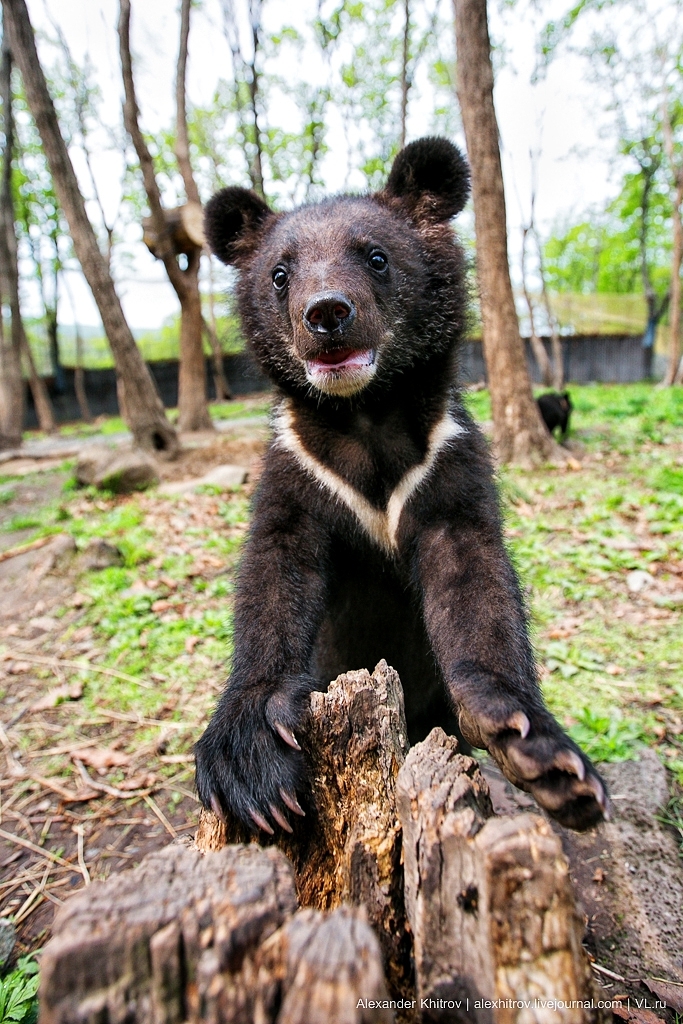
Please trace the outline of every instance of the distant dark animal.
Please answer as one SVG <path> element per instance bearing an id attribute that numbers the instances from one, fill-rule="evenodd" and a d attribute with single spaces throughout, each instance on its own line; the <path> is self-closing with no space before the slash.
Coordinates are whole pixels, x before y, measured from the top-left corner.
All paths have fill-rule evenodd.
<path id="1" fill-rule="evenodd" d="M 411 142 L 397 157 L 384 190 L 371 195 L 337 197 L 289 212 L 273 212 L 255 193 L 232 187 L 219 192 L 206 207 L 206 236 L 215 255 L 238 268 L 237 300 L 243 331 L 259 363 L 277 388 L 272 439 L 265 458 L 236 591 L 232 676 L 196 749 L 196 784 L 203 805 L 266 831 L 292 828 L 287 812 L 301 813 L 298 796 L 306 803 L 306 761 L 297 739 L 313 689 L 323 690 L 338 673 L 386 659 L 399 671 L 404 687 L 410 740 L 419 741 L 436 725 L 459 729 L 469 744 L 488 749 L 509 780 L 528 792 L 561 823 L 581 829 L 598 823 L 607 807 L 606 791 L 593 765 L 546 709 L 539 686 L 520 587 L 507 554 L 487 444 L 462 403 L 455 381 L 455 356 L 467 324 L 467 262 L 448 222 L 464 207 L 470 186 L 465 158 L 444 138 Z"/>
<path id="2" fill-rule="evenodd" d="M 566 438 L 569 426 L 569 420 L 573 407 L 568 390 L 562 393 L 552 392 L 544 394 L 537 399 L 539 410 L 548 430 L 552 434 L 556 427 L 560 426 L 562 439 Z"/>

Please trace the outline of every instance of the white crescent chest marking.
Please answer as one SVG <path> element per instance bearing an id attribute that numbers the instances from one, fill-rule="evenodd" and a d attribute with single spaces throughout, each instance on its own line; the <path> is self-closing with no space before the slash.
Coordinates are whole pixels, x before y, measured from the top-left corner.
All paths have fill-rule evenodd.
<path id="1" fill-rule="evenodd" d="M 448 443 L 456 437 L 468 431 L 447 412 L 430 432 L 427 452 L 424 459 L 407 471 L 390 496 L 386 510 L 378 509 L 350 484 L 308 452 L 304 447 L 294 427 L 294 417 L 288 405 L 284 403 L 275 419 L 275 445 L 289 451 L 305 471 L 314 478 L 335 498 L 343 502 L 355 515 L 361 525 L 372 540 L 389 553 L 395 552 L 397 548 L 396 536 L 402 512 L 406 504 L 430 473 L 439 454 Z"/>

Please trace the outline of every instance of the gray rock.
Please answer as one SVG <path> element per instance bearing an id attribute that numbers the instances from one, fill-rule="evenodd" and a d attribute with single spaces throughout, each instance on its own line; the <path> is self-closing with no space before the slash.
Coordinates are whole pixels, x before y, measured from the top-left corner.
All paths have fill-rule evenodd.
<path id="1" fill-rule="evenodd" d="M 59 627 L 59 620 L 53 617 L 45 615 L 32 618 L 29 621 L 29 625 L 39 633 L 43 633 L 50 632 Z"/>
<path id="2" fill-rule="evenodd" d="M 600 769 L 608 784 L 616 820 L 627 820 L 636 825 L 645 829 L 651 828 L 653 817 L 667 805 L 669 798 L 669 791 L 666 769 L 655 752 L 649 748 L 643 747 L 639 752 L 639 759 L 621 762 L 601 764 Z"/>
<path id="3" fill-rule="evenodd" d="M 143 490 L 159 481 L 156 463 L 150 455 L 137 448 L 119 448 L 115 449 L 104 446 L 89 446 L 79 460 L 76 473 L 78 482 L 85 485 L 93 485 L 101 489 L 119 493 L 127 493 L 138 490 Z"/>
<path id="4" fill-rule="evenodd" d="M 120 551 L 116 546 L 101 538 L 92 538 L 81 554 L 81 565 L 84 571 L 91 570 L 100 570 L 114 566 L 119 566 L 123 564 L 123 557 Z"/>
<path id="5" fill-rule="evenodd" d="M 172 496 L 188 493 L 201 486 L 211 486 L 225 490 L 244 484 L 248 478 L 248 468 L 231 464 L 224 464 L 216 467 L 202 476 L 183 481 L 168 483 L 159 488 L 158 494 Z"/>
<path id="6" fill-rule="evenodd" d="M 110 446 L 102 444 L 90 445 L 83 450 L 79 457 L 76 470 L 76 476 L 78 483 L 84 486 L 89 486 L 95 484 L 95 479 L 113 459 L 116 454 L 116 450 Z"/>
<path id="7" fill-rule="evenodd" d="M 11 956 L 14 949 L 16 938 L 16 930 L 14 924 L 7 918 L 0 918 L 0 965 L 6 964 Z"/>
<path id="8" fill-rule="evenodd" d="M 651 587 L 655 581 L 653 576 L 648 572 L 644 570 L 633 570 L 627 574 L 626 581 L 628 590 L 632 593 L 640 593 Z"/>

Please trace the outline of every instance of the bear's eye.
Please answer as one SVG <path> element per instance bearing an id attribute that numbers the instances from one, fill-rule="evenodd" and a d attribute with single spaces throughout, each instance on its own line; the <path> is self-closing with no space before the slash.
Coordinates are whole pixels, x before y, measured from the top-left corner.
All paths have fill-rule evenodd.
<path id="1" fill-rule="evenodd" d="M 368 261 L 370 267 L 377 272 L 384 272 L 388 266 L 388 259 L 384 252 L 378 249 L 374 249 L 370 254 Z"/>
<path id="2" fill-rule="evenodd" d="M 273 285 L 277 291 L 282 291 L 288 283 L 288 275 L 284 267 L 278 266 L 273 270 L 272 277 Z"/>

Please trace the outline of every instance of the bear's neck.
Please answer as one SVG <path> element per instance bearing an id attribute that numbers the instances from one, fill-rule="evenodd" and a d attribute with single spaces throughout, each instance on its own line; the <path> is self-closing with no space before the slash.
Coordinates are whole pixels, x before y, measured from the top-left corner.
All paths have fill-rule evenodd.
<path id="1" fill-rule="evenodd" d="M 391 496 L 409 471 L 430 459 L 435 438 L 448 432 L 451 412 L 456 399 L 452 358 L 446 355 L 432 360 L 429 365 L 411 369 L 383 387 L 371 388 L 353 399 L 317 402 L 309 397 L 283 395 L 275 419 L 275 442 L 289 449 L 308 472 L 329 473 L 346 483 L 378 509 L 386 509 Z"/>

